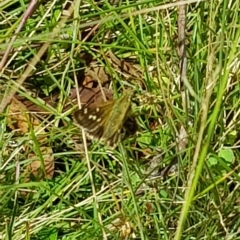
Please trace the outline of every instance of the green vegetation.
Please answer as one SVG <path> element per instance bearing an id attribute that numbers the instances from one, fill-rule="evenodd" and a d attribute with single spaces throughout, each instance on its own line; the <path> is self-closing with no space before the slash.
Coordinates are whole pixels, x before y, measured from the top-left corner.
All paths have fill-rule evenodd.
<path id="1" fill-rule="evenodd" d="M 0 239 L 8 240 L 35 239 L 69 239 L 94 240 L 100 239 L 189 240 L 220 240 L 240 239 L 240 197 L 239 184 L 240 150 L 239 120 L 240 86 L 239 81 L 240 1 L 156 1 L 152 0 L 134 1 L 79 1 L 40 1 L 32 10 L 28 5 L 30 1 L 22 0 L 1 0 L 0 5 L 0 146 Z M 72 120 L 72 114 L 82 103 L 97 104 L 104 94 L 107 99 L 118 98 L 127 91 L 134 91 L 130 117 L 126 121 L 122 130 L 125 135 L 114 150 L 96 140 L 89 140 L 81 129 Z M 181 36 L 181 47 L 185 44 L 187 65 L 180 64 L 185 55 L 179 49 Z M 186 12 L 179 21 L 180 5 L 186 3 Z M 106 114 L 115 109 L 107 108 Z M 181 26 L 185 19 L 186 25 Z"/>

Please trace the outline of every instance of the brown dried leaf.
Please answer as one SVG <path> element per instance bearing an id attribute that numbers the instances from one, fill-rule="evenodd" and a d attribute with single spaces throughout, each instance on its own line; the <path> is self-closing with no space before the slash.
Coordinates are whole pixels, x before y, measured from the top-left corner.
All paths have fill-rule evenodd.
<path id="1" fill-rule="evenodd" d="M 21 102 L 28 110 L 28 111 L 33 112 L 46 112 L 46 110 L 42 108 L 31 101 L 21 96 L 17 95 L 16 94 L 15 99 Z M 45 105 L 52 106 L 50 107 L 56 108 L 57 104 L 59 100 L 58 98 L 59 94 L 55 94 L 49 97 L 42 98 L 42 99 L 45 103 Z"/>
<path id="2" fill-rule="evenodd" d="M 7 118 L 8 126 L 13 130 L 18 129 L 23 133 L 27 133 L 29 129 L 29 127 L 28 125 L 30 121 L 29 116 L 26 112 L 27 112 L 27 110 L 23 104 L 14 98 L 13 98 L 10 104 L 9 109 L 9 114 Z"/>
<path id="3" fill-rule="evenodd" d="M 44 169 L 42 168 L 42 164 L 40 159 L 34 161 L 29 164 L 25 172 L 25 182 L 27 182 L 29 181 L 31 176 L 38 179 L 46 179 L 44 178 L 52 179 L 54 172 L 54 160 L 52 148 L 43 146 L 44 147 L 40 147 L 41 152 L 44 160 Z M 33 158 L 37 157 L 35 153 L 30 153 L 29 155 L 28 153 L 28 158 Z"/>
<path id="4" fill-rule="evenodd" d="M 136 237 L 135 233 L 135 229 L 133 223 L 126 219 L 127 218 L 122 217 L 121 218 L 117 218 L 112 221 L 107 227 L 108 230 L 112 232 L 119 232 L 120 234 L 121 239 L 130 239 L 128 238 L 134 239 Z"/>
<path id="5" fill-rule="evenodd" d="M 83 86 L 84 86 L 88 88 L 92 88 L 94 84 L 94 82 L 91 76 L 86 75 L 83 81 Z"/>
<path id="6" fill-rule="evenodd" d="M 15 98 L 13 98 L 11 103 L 9 107 L 9 114 L 7 118 L 7 122 L 9 127 L 13 130 L 18 129 L 22 134 L 29 132 L 30 123 L 34 130 L 37 129 L 40 124 L 40 121 L 29 113 L 27 108 L 19 101 Z M 41 160 L 36 160 L 31 163 L 27 166 L 27 170 L 25 171 L 26 175 L 25 181 L 29 179 L 30 174 L 36 177 L 43 178 L 47 177 L 48 178 L 52 178 L 54 171 L 54 163 L 53 152 L 51 148 L 46 146 L 41 146 L 40 149 L 43 156 L 44 165 L 44 169 L 43 171 L 41 165 Z M 45 131 L 41 127 L 41 132 L 38 131 L 37 139 L 40 144 L 44 144 L 47 140 Z M 27 157 L 32 158 L 37 155 L 34 153 L 30 153 Z M 27 145 L 25 149 L 28 149 Z"/>
<path id="7" fill-rule="evenodd" d="M 79 87 L 79 89 L 71 89 L 69 99 L 66 103 L 64 107 L 64 112 L 72 108 L 72 106 L 77 104 L 76 99 L 77 101 L 77 92 L 78 90 L 80 96 L 80 100 L 82 104 L 88 104 L 102 101 L 102 93 L 99 87 L 95 88 Z M 24 112 L 28 111 L 31 112 L 31 111 L 43 113 L 47 111 L 41 108 L 41 107 L 22 97 L 16 95 L 16 96 L 15 100 L 22 103 L 21 104 L 28 110 L 24 110 Z M 58 97 L 59 94 L 55 94 L 55 95 L 41 99 L 45 101 L 45 105 L 49 105 L 55 108 L 59 100 Z M 102 90 L 107 100 L 113 99 L 113 95 L 112 91 L 103 87 Z"/>
<path id="8" fill-rule="evenodd" d="M 186 149 L 188 142 L 188 134 L 186 130 L 182 124 L 179 132 L 177 138 L 178 141 L 177 142 L 178 151 L 184 151 Z"/>
<path id="9" fill-rule="evenodd" d="M 108 75 L 107 75 L 103 66 L 98 65 L 98 63 L 94 62 L 93 61 L 90 65 L 90 67 L 87 67 L 85 70 L 85 78 L 83 84 L 85 86 L 91 82 L 97 82 L 103 85 L 108 82 L 110 80 Z"/>
<path id="10" fill-rule="evenodd" d="M 139 64 L 134 63 L 130 62 L 125 61 L 127 60 L 121 60 L 116 57 L 113 53 L 112 51 L 109 51 L 107 55 L 109 63 L 110 62 L 112 66 L 112 68 L 113 68 L 120 73 L 127 79 L 131 78 L 142 79 L 143 77 L 143 72 Z"/>

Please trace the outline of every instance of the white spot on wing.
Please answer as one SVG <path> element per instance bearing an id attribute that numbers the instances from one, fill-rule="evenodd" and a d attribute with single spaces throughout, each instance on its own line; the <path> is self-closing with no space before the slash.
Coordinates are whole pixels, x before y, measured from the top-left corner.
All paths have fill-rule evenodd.
<path id="1" fill-rule="evenodd" d="M 96 115 L 89 115 L 89 117 L 87 118 L 95 120 L 97 119 Z"/>

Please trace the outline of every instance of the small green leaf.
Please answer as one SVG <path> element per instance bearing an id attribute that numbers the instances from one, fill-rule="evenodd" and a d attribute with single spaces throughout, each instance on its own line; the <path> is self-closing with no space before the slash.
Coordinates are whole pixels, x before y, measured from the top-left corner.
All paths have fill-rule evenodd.
<path id="1" fill-rule="evenodd" d="M 163 198 L 167 198 L 168 197 L 168 193 L 164 190 L 160 190 L 160 194 Z"/>
<path id="2" fill-rule="evenodd" d="M 218 162 L 217 158 L 213 157 L 211 157 L 207 160 L 210 166 L 213 166 L 218 164 Z"/>
<path id="3" fill-rule="evenodd" d="M 229 149 L 223 149 L 219 151 L 218 156 L 224 159 L 226 162 L 231 163 L 234 161 L 234 157 L 235 158 L 232 150 L 228 148 Z"/>
<path id="4" fill-rule="evenodd" d="M 151 143 L 152 137 L 150 132 L 148 132 L 138 137 L 137 140 L 141 145 L 141 143 L 144 144 L 149 145 Z"/>

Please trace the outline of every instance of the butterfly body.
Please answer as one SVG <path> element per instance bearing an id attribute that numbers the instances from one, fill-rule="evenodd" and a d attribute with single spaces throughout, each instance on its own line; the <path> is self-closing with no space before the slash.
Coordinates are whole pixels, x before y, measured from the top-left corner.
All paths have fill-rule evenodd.
<path id="1" fill-rule="evenodd" d="M 81 109 L 76 111 L 73 116 L 75 122 L 83 128 L 86 132 L 88 136 L 95 139 L 99 139 L 105 143 L 110 146 L 115 146 L 119 139 L 120 134 L 122 126 L 127 117 L 129 112 L 131 108 L 131 94 L 125 94 L 118 99 L 109 101 L 99 104 L 94 104 L 88 107 L 85 107 Z"/>

